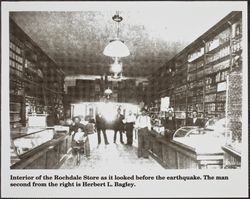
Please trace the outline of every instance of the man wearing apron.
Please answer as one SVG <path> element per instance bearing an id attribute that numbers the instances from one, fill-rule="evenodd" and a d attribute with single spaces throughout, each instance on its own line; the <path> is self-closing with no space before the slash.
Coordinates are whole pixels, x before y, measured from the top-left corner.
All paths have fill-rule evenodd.
<path id="1" fill-rule="evenodd" d="M 138 117 L 135 124 L 135 128 L 139 129 L 138 130 L 138 157 L 148 158 L 149 154 L 148 149 L 149 151 L 149 132 L 151 129 L 151 118 L 147 115 L 146 114 L 146 109 L 142 108 L 141 113 Z"/>

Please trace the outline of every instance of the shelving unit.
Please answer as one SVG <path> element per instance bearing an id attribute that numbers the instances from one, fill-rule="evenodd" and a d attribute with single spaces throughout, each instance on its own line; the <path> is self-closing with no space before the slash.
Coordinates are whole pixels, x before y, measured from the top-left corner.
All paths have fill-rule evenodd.
<path id="1" fill-rule="evenodd" d="M 13 128 L 20 127 L 24 124 L 23 117 L 23 111 L 24 89 L 24 82 L 22 81 L 23 75 L 23 43 L 11 34 L 10 37 L 10 43 L 9 54 L 10 59 L 9 63 L 10 67 L 10 127 Z"/>
<path id="2" fill-rule="evenodd" d="M 161 97 L 170 96 L 170 106 L 174 108 L 177 120 L 177 127 L 185 124 L 185 119 L 191 116 L 193 110 L 198 110 L 198 117 L 204 120 L 215 117 L 225 117 L 227 88 L 227 76 L 230 76 L 235 66 L 235 60 L 240 59 L 242 52 L 242 12 L 234 11 L 225 17 L 205 33 L 198 38 L 169 61 L 157 71 L 157 73 L 153 74 L 149 81 L 151 86 L 149 89 L 152 91 L 151 102 L 152 103 Z"/>
<path id="3" fill-rule="evenodd" d="M 236 56 L 241 56 L 242 50 L 242 46 L 241 42 L 242 38 L 241 27 L 241 12 L 232 12 L 213 27 L 178 54 L 159 70 L 165 73 L 170 70 L 172 75 L 167 75 L 163 78 L 168 79 L 172 76 L 172 84 L 166 81 L 164 86 L 161 86 L 158 92 L 170 97 L 171 106 L 175 107 L 176 116 L 181 118 L 180 114 L 185 115 L 181 112 L 186 112 L 186 117 L 190 117 L 192 110 L 196 109 L 199 113 L 199 117 L 203 118 L 220 117 L 225 116 L 226 90 L 227 83 L 226 78 L 232 70 L 234 60 Z M 154 87 L 152 90 L 157 90 L 157 81 L 151 82 Z M 154 74 L 153 81 L 157 76 L 159 79 L 159 74 Z"/>
<path id="4" fill-rule="evenodd" d="M 47 113 L 49 107 L 53 109 L 54 112 L 60 112 L 63 108 L 63 93 L 64 75 L 61 70 L 33 41 L 30 37 L 23 32 L 13 20 L 10 20 L 10 42 L 9 44 L 10 48 L 9 52 L 10 58 L 9 57 L 10 77 L 10 127 L 13 129 L 27 125 L 28 114 L 38 114 Z"/>

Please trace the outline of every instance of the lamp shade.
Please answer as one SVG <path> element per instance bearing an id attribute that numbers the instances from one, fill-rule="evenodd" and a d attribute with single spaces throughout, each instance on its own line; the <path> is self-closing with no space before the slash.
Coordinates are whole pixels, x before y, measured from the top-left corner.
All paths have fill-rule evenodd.
<path id="1" fill-rule="evenodd" d="M 130 55 L 130 53 L 128 47 L 120 40 L 114 40 L 110 42 L 105 48 L 103 52 L 104 55 L 111 57 L 125 57 Z"/>
<path id="2" fill-rule="evenodd" d="M 107 89 L 103 92 L 107 95 L 111 95 L 112 94 L 112 90 L 108 88 L 109 89 Z"/>

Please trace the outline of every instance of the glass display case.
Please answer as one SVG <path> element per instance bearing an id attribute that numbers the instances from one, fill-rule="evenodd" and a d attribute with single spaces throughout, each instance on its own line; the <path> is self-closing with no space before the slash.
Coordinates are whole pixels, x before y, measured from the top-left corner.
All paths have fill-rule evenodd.
<path id="1" fill-rule="evenodd" d="M 226 129 L 226 122 L 225 118 L 220 119 L 216 118 L 215 118 L 208 120 L 204 128 L 200 128 L 192 126 L 188 126 L 182 127 L 177 130 L 176 131 L 173 136 L 173 140 L 181 143 L 191 147 L 197 152 L 209 152 L 207 153 L 219 152 L 223 149 L 220 148 L 225 145 L 230 137 L 227 132 Z"/>
<path id="2" fill-rule="evenodd" d="M 191 126 L 184 126 L 186 127 L 182 127 L 177 130 L 176 131 L 173 136 L 175 138 L 189 137 L 191 135 L 195 135 L 200 134 L 201 130 L 197 127 Z"/>
<path id="3" fill-rule="evenodd" d="M 54 129 L 46 129 L 31 133 L 28 133 L 24 135 L 13 137 L 11 142 L 12 146 L 13 147 L 11 147 L 19 158 L 23 157 L 23 155 L 38 147 L 53 139 L 54 135 Z"/>
<path id="4" fill-rule="evenodd" d="M 227 127 L 226 125 L 227 123 L 225 118 L 220 119 L 218 118 L 210 118 L 206 123 L 204 128 L 199 128 L 195 126 L 187 126 L 179 128 L 176 132 L 175 132 L 173 137 L 177 138 L 180 137 L 189 137 L 195 135 L 205 135 L 209 134 L 214 136 L 215 137 L 222 137 L 226 138 L 231 136 L 227 134 Z"/>

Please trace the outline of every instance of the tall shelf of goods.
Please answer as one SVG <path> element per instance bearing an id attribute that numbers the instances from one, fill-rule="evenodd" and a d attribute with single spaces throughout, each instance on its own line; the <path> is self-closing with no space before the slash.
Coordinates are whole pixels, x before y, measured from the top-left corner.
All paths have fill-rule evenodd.
<path id="1" fill-rule="evenodd" d="M 10 126 L 11 128 L 15 128 L 23 126 L 25 122 L 24 117 L 25 113 L 24 108 L 25 108 L 24 97 L 24 89 L 23 74 L 24 76 L 23 70 L 24 62 L 23 47 L 24 49 L 23 43 L 14 36 L 12 32 L 10 33 L 9 54 L 9 62 L 10 68 L 9 66 L 10 90 Z"/>
<path id="2" fill-rule="evenodd" d="M 170 107 L 175 107 L 175 91 L 174 93 L 175 85 L 174 81 L 175 77 L 175 67 L 173 62 L 171 61 L 170 60 L 167 64 L 167 72 L 168 76 L 166 77 L 167 81 L 166 80 L 166 85 L 168 85 L 168 89 L 167 91 L 168 95 L 166 95 L 170 97 Z"/>
<path id="3" fill-rule="evenodd" d="M 191 114 L 194 109 L 198 112 L 198 117 L 203 118 L 204 110 L 204 76 L 203 78 L 204 72 L 204 54 L 205 52 L 204 47 L 202 42 L 198 44 L 196 48 L 193 48 L 192 53 L 191 52 L 188 56 L 187 62 L 188 60 L 187 67 L 187 117 L 191 117 Z"/>
<path id="4" fill-rule="evenodd" d="M 27 41 L 25 41 L 25 52 L 24 71 L 25 93 L 26 115 L 26 119 L 28 119 L 28 115 L 33 114 L 43 114 L 45 113 L 44 106 L 45 108 L 44 89 L 44 76 L 41 65 L 40 66 L 39 57 L 41 56 L 39 52 L 31 42 Z"/>
<path id="5" fill-rule="evenodd" d="M 52 62 L 48 62 L 50 63 L 46 63 L 46 66 L 45 71 L 46 77 L 44 81 L 45 90 L 46 94 L 45 97 L 47 103 L 46 104 L 46 108 L 51 110 L 52 111 L 62 114 L 63 113 L 64 103 L 63 99 L 64 91 L 64 86 L 63 88 L 64 82 L 64 75 L 62 71 Z"/>
<path id="6" fill-rule="evenodd" d="M 205 47 L 206 51 L 204 72 L 205 82 L 205 96 L 204 100 L 205 104 L 205 113 L 208 118 L 213 117 L 217 117 L 221 118 L 225 116 L 225 110 L 227 90 L 227 85 L 226 78 L 229 73 L 230 65 L 230 59 L 231 55 L 230 50 L 230 33 L 231 35 L 230 27 L 226 26 L 224 30 L 222 30 L 212 37 L 205 43 Z"/>
<path id="7" fill-rule="evenodd" d="M 10 125 L 11 129 L 27 126 L 28 122 L 29 116 L 41 116 L 45 117 L 48 112 L 48 108 L 51 107 L 58 112 L 62 112 L 63 108 L 64 79 L 64 75 L 60 67 L 55 64 L 28 35 L 22 31 L 14 21 L 10 20 L 9 66 L 10 84 Z"/>
<path id="8" fill-rule="evenodd" d="M 188 64 L 187 85 L 188 89 L 187 100 L 187 112 L 189 116 L 191 112 L 194 108 L 199 112 L 199 116 L 207 118 L 219 117 L 220 118 L 225 117 L 227 89 L 227 78 L 232 68 L 233 61 L 241 52 L 239 27 L 230 23 L 224 22 L 226 23 L 216 29 L 201 42 L 199 43 L 199 47 L 193 50 L 188 57 Z"/>
<path id="9" fill-rule="evenodd" d="M 166 73 L 166 69 L 165 67 L 161 67 L 159 68 L 158 85 L 158 96 L 160 100 L 162 98 L 160 97 L 165 97 L 166 95 L 166 85 L 169 85 L 167 84 L 168 82 L 166 81 L 166 77 L 169 75 Z"/>
<path id="10" fill-rule="evenodd" d="M 172 94 L 174 101 L 174 105 L 173 105 L 175 112 L 176 124 L 176 128 L 178 128 L 185 125 L 186 111 L 186 106 L 187 86 L 186 81 L 187 69 L 187 65 L 185 60 L 183 57 L 183 55 L 179 55 L 176 59 L 175 57 L 174 69 L 175 68 L 174 72 L 174 76 L 173 80 L 174 86 L 173 94 Z"/>

